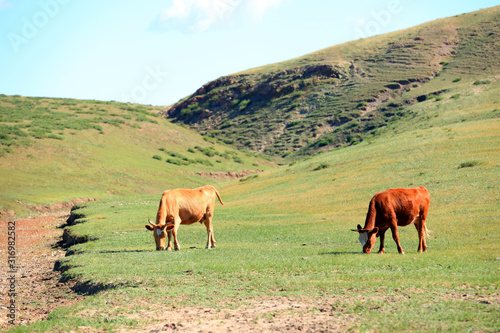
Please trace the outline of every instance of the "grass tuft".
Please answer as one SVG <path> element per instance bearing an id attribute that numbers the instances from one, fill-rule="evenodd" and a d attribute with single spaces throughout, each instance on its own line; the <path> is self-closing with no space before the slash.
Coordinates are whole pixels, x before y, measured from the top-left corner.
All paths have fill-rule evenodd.
<path id="1" fill-rule="evenodd" d="M 476 160 L 472 160 L 474 161 L 469 161 L 461 163 L 458 167 L 458 169 L 466 168 L 470 168 L 476 166 L 480 164 L 480 162 Z"/>

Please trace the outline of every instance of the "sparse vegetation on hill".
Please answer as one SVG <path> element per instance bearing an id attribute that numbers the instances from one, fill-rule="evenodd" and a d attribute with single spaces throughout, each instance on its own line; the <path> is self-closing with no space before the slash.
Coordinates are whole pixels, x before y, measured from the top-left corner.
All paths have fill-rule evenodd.
<path id="1" fill-rule="evenodd" d="M 367 39 L 355 41 L 329 48 L 295 59 L 220 78 L 203 86 L 192 95 L 164 111 L 165 116 L 177 122 L 181 122 L 230 144 L 256 152 L 285 157 L 299 154 L 303 155 L 358 143 L 377 134 L 391 123 L 415 116 L 407 107 L 429 98 L 439 100 L 442 92 L 454 90 L 454 85 L 462 79 L 473 80 L 475 85 L 491 83 L 500 72 L 500 26 L 498 21 L 500 6 L 480 11 L 428 23 L 409 29 Z"/>
<path id="2" fill-rule="evenodd" d="M 192 131 L 173 124 L 157 116 L 158 107 L 109 102 L 11 96 L 0 95 L 0 182 L 4 190 L 0 196 L 0 217 L 7 213 L 24 214 L 29 211 L 26 207 L 65 201 L 76 198 L 124 196 L 148 193 L 161 193 L 166 189 L 177 187 L 194 187 L 220 181 L 224 178 L 205 177 L 212 172 L 238 172 L 242 170 L 263 169 L 270 162 L 261 163 L 254 156 L 220 144 L 212 138 L 205 138 Z"/>
<path id="3" fill-rule="evenodd" d="M 16 146 L 28 147 L 37 139 L 56 139 L 61 140 L 77 131 L 86 130 L 95 130 L 98 134 L 103 134 L 103 124 L 111 125 L 115 127 L 128 126 L 140 130 L 142 122 L 159 123 L 156 119 L 159 108 L 155 107 L 138 105 L 134 106 L 112 102 L 90 101 L 82 101 L 67 99 L 39 98 L 29 98 L 25 97 L 0 95 L 0 156 L 13 152 Z"/>

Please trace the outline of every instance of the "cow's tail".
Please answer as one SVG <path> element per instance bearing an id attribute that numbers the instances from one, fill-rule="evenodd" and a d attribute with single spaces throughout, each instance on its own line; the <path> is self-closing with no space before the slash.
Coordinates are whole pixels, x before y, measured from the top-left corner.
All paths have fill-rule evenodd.
<path id="1" fill-rule="evenodd" d="M 429 239 L 433 237 L 431 237 L 432 231 L 428 229 L 426 225 L 424 226 L 425 230 L 425 232 L 428 239 L 429 237 Z"/>
<path id="2" fill-rule="evenodd" d="M 210 185 L 210 186 L 214 191 L 218 199 L 222 206 L 223 204 L 224 206 L 224 204 L 221 199 L 219 194 L 215 188 L 216 187 L 214 187 Z"/>
<path id="3" fill-rule="evenodd" d="M 424 227 L 424 231 L 427 238 L 432 238 L 431 235 L 433 232 L 427 228 L 427 224 L 425 224 Z M 419 215 L 416 217 L 419 219 L 419 223 L 422 223 L 423 219 L 424 213 L 423 211 L 420 211 Z"/>
<path id="4" fill-rule="evenodd" d="M 219 195 L 219 194 L 215 188 L 214 189 L 214 190 L 220 203 L 222 204 L 220 205 L 224 205 L 224 204 L 221 199 Z"/>
<path id="5" fill-rule="evenodd" d="M 371 229 L 375 227 L 376 217 L 376 207 L 375 200 L 374 198 L 370 201 L 369 205 L 367 215 L 366 217 L 364 229 Z"/>

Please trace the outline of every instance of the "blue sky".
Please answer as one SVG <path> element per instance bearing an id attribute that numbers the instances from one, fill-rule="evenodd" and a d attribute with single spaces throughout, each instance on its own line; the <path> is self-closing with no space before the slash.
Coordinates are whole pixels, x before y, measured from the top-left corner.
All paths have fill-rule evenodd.
<path id="1" fill-rule="evenodd" d="M 498 5 L 500 0 L 456 0 L 452 1 L 408 0 L 307 0 L 146 0 L 142 1 L 50 0 L 0 0 L 0 94 L 12 95 L 58 97 L 128 102 L 158 105 L 169 105 L 192 93 L 202 85 L 219 77 L 251 68 L 294 58 L 324 48 L 356 39 L 398 30 L 433 20 Z"/>

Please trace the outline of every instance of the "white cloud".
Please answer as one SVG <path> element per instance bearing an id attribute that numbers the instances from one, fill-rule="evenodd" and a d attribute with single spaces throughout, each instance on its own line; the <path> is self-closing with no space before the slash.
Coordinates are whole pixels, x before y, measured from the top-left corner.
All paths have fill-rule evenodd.
<path id="1" fill-rule="evenodd" d="M 283 0 L 247 0 L 247 6 L 252 13 L 253 16 L 260 21 L 270 9 L 279 7 L 281 5 L 282 1 Z"/>
<path id="2" fill-rule="evenodd" d="M 174 0 L 173 3 L 172 7 L 166 10 L 162 13 L 161 18 L 162 20 L 177 19 L 182 19 L 188 17 L 191 9 L 191 2 L 193 1 L 179 0 Z"/>
<path id="3" fill-rule="evenodd" d="M 246 17 L 250 16 L 260 20 L 270 8 L 276 8 L 281 4 L 282 0 L 173 0 L 172 5 L 161 13 L 157 23 L 160 28 L 170 28 L 195 32 L 203 32 L 214 26 L 231 20 L 237 12 L 241 12 L 242 17 Z"/>
<path id="4" fill-rule="evenodd" d="M 171 6 L 162 12 L 159 19 L 159 25 L 164 28 L 185 29 L 196 32 L 202 32 L 214 25 L 230 18 L 235 10 L 241 5 L 242 0 L 174 0 Z"/>

